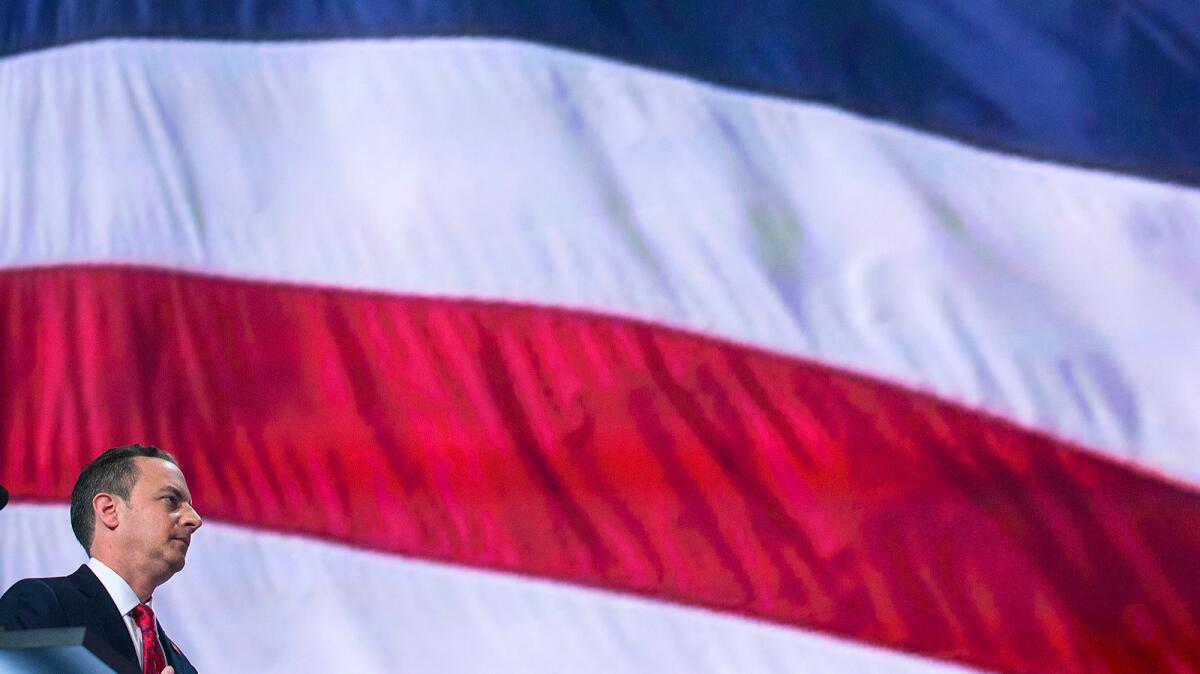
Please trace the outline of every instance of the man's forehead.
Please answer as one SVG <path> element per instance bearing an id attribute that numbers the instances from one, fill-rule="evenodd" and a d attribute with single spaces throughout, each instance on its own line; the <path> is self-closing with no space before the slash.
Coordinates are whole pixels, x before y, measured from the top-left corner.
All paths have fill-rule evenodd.
<path id="1" fill-rule="evenodd" d="M 169 486 L 173 486 L 186 491 L 186 482 L 181 470 L 174 464 L 166 460 L 155 457 L 135 457 L 134 462 L 138 469 L 138 484 L 151 488 L 157 488 Z"/>

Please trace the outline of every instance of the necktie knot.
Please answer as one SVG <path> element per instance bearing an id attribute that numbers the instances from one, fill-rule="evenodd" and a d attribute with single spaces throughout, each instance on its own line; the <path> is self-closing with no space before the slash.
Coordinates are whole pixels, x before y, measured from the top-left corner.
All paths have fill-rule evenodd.
<path id="1" fill-rule="evenodd" d="M 131 614 L 140 630 L 144 633 L 154 630 L 155 624 L 154 612 L 150 607 L 144 604 L 139 604 L 132 609 Z"/>

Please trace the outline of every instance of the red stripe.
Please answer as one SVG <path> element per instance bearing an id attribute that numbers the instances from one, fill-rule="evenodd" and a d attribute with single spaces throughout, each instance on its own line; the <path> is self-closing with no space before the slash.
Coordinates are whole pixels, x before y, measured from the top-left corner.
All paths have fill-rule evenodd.
<path id="1" fill-rule="evenodd" d="M 1200 671 L 1200 525 L 1198 492 L 1000 420 L 869 378 L 639 322 L 545 308 L 388 296 L 210 279 L 166 272 L 102 267 L 8 272 L 0 277 L 3 476 L 19 499 L 64 499 L 81 464 L 107 445 L 132 441 L 156 442 L 179 456 L 203 514 L 232 522 L 311 535 L 369 548 L 616 589 L 766 618 L 1009 672 L 1099 672 Z"/>

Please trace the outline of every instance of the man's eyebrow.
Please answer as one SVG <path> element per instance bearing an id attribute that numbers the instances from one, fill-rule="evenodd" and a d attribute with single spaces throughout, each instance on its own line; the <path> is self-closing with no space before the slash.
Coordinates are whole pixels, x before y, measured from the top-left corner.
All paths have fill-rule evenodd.
<path id="1" fill-rule="evenodd" d="M 159 495 L 173 495 L 181 501 L 186 501 L 190 503 L 190 499 L 186 498 L 181 490 L 173 486 L 166 486 L 159 490 Z"/>

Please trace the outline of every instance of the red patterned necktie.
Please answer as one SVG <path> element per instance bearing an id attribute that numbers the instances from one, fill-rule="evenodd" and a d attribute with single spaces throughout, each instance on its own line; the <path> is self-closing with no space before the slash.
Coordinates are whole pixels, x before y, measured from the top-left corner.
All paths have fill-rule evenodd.
<path id="1" fill-rule="evenodd" d="M 139 604 L 131 610 L 131 615 L 140 630 L 142 636 L 143 652 L 144 659 L 143 674 L 160 674 L 166 666 L 165 656 L 158 637 L 153 610 L 144 604 Z"/>

